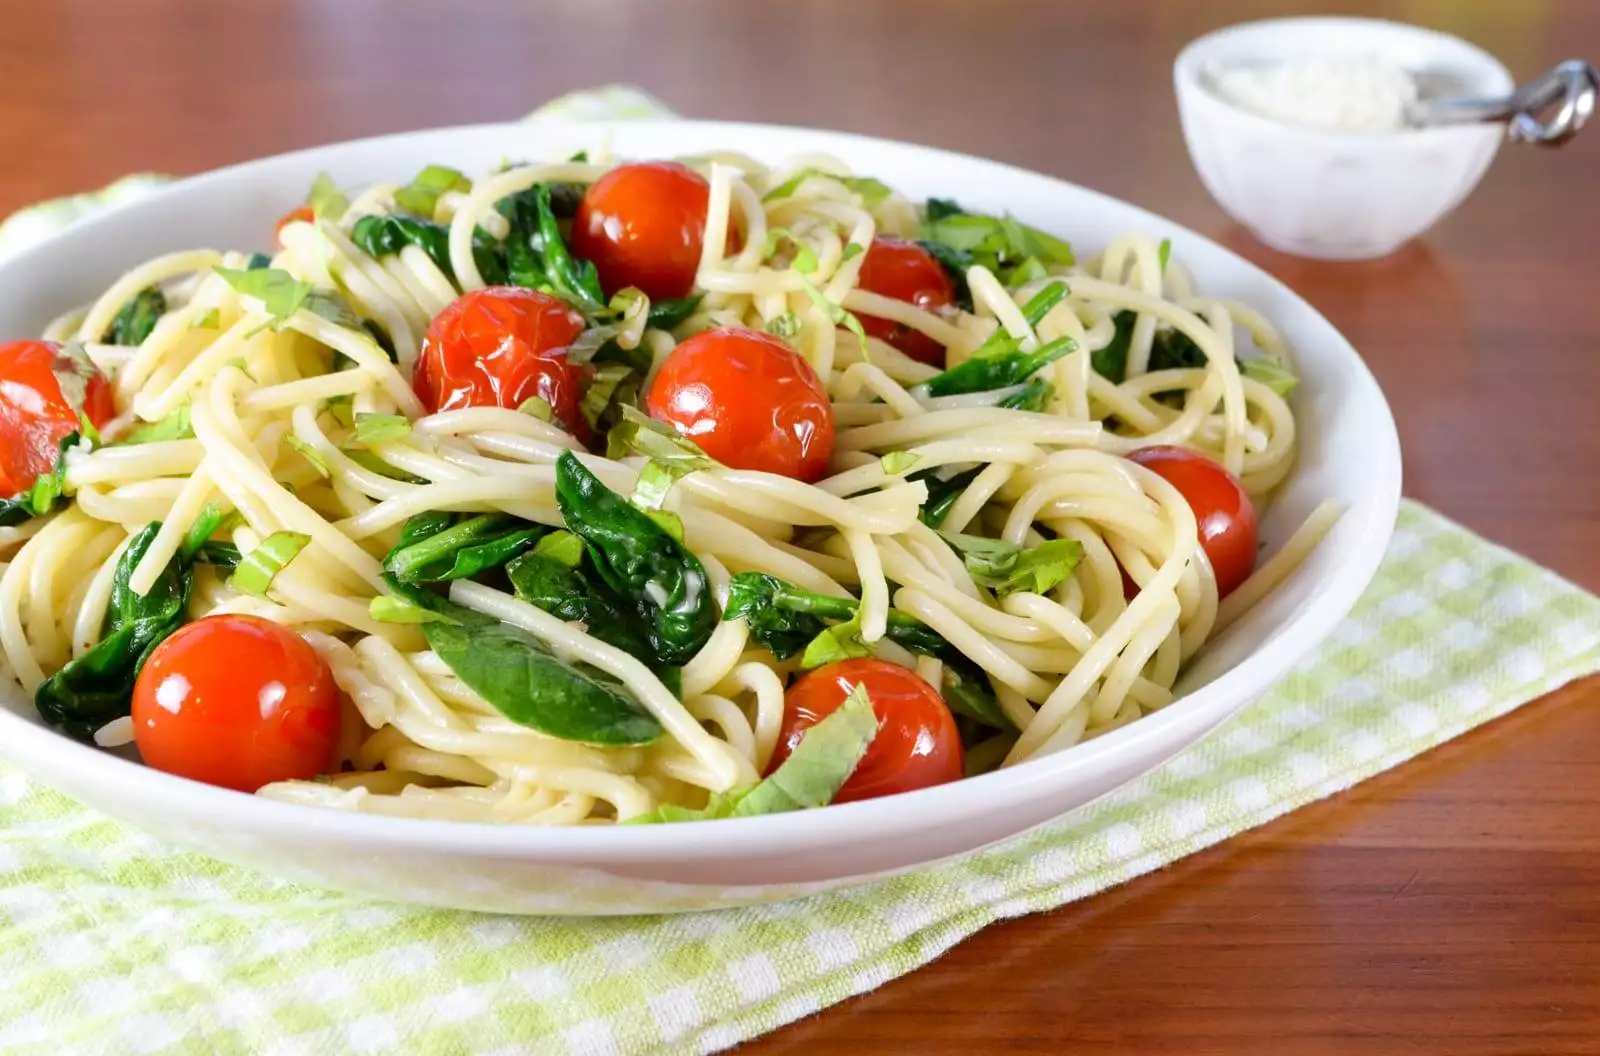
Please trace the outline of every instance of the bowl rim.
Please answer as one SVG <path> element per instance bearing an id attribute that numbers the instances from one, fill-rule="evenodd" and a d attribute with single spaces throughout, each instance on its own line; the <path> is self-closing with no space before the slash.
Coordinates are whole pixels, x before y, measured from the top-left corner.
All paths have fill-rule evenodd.
<path id="1" fill-rule="evenodd" d="M 1355 16 L 1309 15 L 1257 19 L 1231 24 L 1205 33 L 1186 44 L 1173 61 L 1173 77 L 1180 99 L 1204 100 L 1214 112 L 1223 112 L 1248 127 L 1325 143 L 1356 147 L 1415 143 L 1483 134 L 1492 127 L 1478 124 L 1399 129 L 1387 132 L 1366 132 L 1295 125 L 1258 114 L 1227 100 L 1208 87 L 1201 78 L 1208 53 L 1230 39 L 1279 28 L 1313 34 L 1317 29 L 1337 26 L 1369 33 L 1374 37 L 1418 39 L 1458 49 L 1470 55 L 1479 68 L 1501 83 L 1500 89 L 1509 94 L 1516 82 L 1508 67 L 1489 51 L 1463 38 L 1444 31 L 1389 19 Z"/>
<path id="2" fill-rule="evenodd" d="M 823 135 L 846 143 L 919 152 L 930 161 L 986 166 L 1015 176 L 1042 179 L 1100 205 L 1112 205 L 1160 221 L 1165 231 L 1228 257 L 1240 280 L 1285 294 L 1325 327 L 1334 341 L 1329 354 L 1348 359 L 1353 384 L 1366 392 L 1381 458 L 1367 467 L 1374 504 L 1351 548 L 1353 557 L 1319 581 L 1293 615 L 1241 662 L 1167 707 L 1089 742 L 1009 768 L 918 791 L 808 811 L 687 823 L 662 825 L 547 827 L 378 815 L 268 799 L 178 777 L 79 742 L 0 704 L 0 753 L 25 769 L 69 773 L 88 767 L 104 768 L 96 783 L 116 785 L 147 809 L 180 817 L 201 814 L 234 818 L 242 830 L 271 837 L 339 838 L 352 848 L 370 845 L 499 858 L 638 863 L 681 857 L 687 851 L 713 855 L 746 852 L 780 841 L 793 851 L 832 844 L 847 830 L 853 841 L 915 829 L 917 819 L 951 815 L 949 805 L 983 791 L 991 800 L 1020 801 L 1031 786 L 1047 784 L 1057 772 L 1102 757 L 1137 761 L 1142 744 L 1230 700 L 1219 721 L 1267 690 L 1322 641 L 1349 612 L 1377 572 L 1398 514 L 1401 479 L 1400 446 L 1392 412 L 1368 366 L 1341 332 L 1305 299 L 1261 268 L 1213 240 L 1128 202 L 1055 176 L 958 151 L 827 129 L 762 123 L 657 118 L 649 123 L 716 131 L 736 143 L 740 134 L 787 136 Z M 139 211 L 254 167 L 341 149 L 376 146 L 419 137 L 499 133 L 526 136 L 531 123 L 542 130 L 591 136 L 641 122 L 540 120 L 439 127 L 328 143 L 236 163 L 175 181 L 150 196 L 86 218 L 1 262 L 0 270 L 19 266 L 65 237 L 90 238 L 116 214 Z"/>

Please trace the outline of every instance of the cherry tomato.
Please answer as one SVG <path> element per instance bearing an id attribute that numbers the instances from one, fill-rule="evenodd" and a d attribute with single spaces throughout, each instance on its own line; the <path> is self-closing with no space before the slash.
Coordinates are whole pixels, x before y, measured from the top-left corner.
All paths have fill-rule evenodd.
<path id="1" fill-rule="evenodd" d="M 926 249 L 912 241 L 893 236 L 881 235 L 875 237 L 863 260 L 858 279 L 859 286 L 864 290 L 931 310 L 954 305 L 956 294 L 954 282 L 944 268 Z M 887 319 L 861 314 L 859 318 L 866 332 L 921 362 L 942 368 L 945 364 L 945 349 L 926 334 Z"/>
<path id="2" fill-rule="evenodd" d="M 580 202 L 569 235 L 570 249 L 576 256 L 593 262 L 605 291 L 610 295 L 625 287 L 634 286 L 653 299 L 682 298 L 690 293 L 700 260 L 709 199 L 709 184 L 698 174 L 678 162 L 656 161 L 619 166 L 590 186 Z"/>
<path id="3" fill-rule="evenodd" d="M 310 223 L 314 221 L 315 215 L 313 207 L 309 205 L 303 205 L 292 210 L 285 214 L 276 222 L 275 231 L 280 234 L 285 226 L 295 222 L 303 222 Z"/>
<path id="4" fill-rule="evenodd" d="M 647 395 L 646 410 L 653 418 L 670 423 L 704 449 L 709 456 L 730 467 L 764 471 L 812 482 L 826 474 L 834 440 L 833 411 L 824 386 L 808 362 L 781 339 L 762 332 L 740 328 L 723 328 L 700 333 L 683 342 L 665 359 Z"/>
<path id="5" fill-rule="evenodd" d="M 584 318 L 554 297 L 534 290 L 512 287 L 491 287 L 464 294 L 434 318 L 425 337 L 412 384 L 429 413 L 486 405 L 516 409 L 532 398 L 544 399 L 556 419 L 581 439 L 588 440 L 589 430 L 579 405 L 593 371 L 567 363 L 566 350 L 584 329 Z"/>
<path id="6" fill-rule="evenodd" d="M 858 685 L 864 685 L 879 722 L 879 731 L 856 769 L 834 799 L 834 803 L 862 800 L 935 786 L 963 777 L 963 749 L 953 716 L 937 691 L 914 673 L 897 665 L 874 659 L 853 659 L 826 665 L 802 677 L 786 692 L 784 721 L 768 773 L 782 763 L 809 728 L 837 709 Z"/>
<path id="7" fill-rule="evenodd" d="M 1252 502 L 1236 478 L 1217 462 L 1198 452 L 1175 446 L 1153 446 L 1132 452 L 1128 457 L 1163 477 L 1185 497 L 1196 517 L 1200 542 L 1214 570 L 1220 596 L 1225 597 L 1246 580 L 1254 568 L 1257 551 L 1257 518 Z"/>
<path id="8" fill-rule="evenodd" d="M 136 743 L 145 762 L 158 770 L 248 793 L 275 781 L 311 778 L 332 768 L 340 729 L 340 704 L 337 688 L 327 665 L 299 634 L 272 621 L 248 615 L 215 615 L 184 626 L 158 646 L 144 666 L 135 685 L 131 711 Z"/>
<path id="9" fill-rule="evenodd" d="M 81 428 L 80 412 L 99 430 L 116 415 L 111 389 L 106 379 L 87 359 L 66 355 L 58 343 L 39 340 L 23 340 L 0 344 L 0 497 L 11 497 L 29 488 L 37 477 L 54 469 L 62 439 Z"/>

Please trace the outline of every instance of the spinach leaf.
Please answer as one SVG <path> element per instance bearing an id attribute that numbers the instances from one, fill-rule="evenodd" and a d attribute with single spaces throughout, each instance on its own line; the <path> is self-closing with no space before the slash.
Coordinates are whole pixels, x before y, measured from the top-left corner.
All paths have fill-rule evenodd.
<path id="1" fill-rule="evenodd" d="M 159 288 L 152 286 L 139 292 L 118 311 L 102 339 L 103 343 L 122 346 L 138 346 L 149 336 L 161 316 L 167 311 L 168 305 L 165 297 Z"/>
<path id="2" fill-rule="evenodd" d="M 697 293 L 688 297 L 653 301 L 648 312 L 647 326 L 656 329 L 670 330 L 678 326 L 691 316 L 698 307 L 705 294 Z"/>
<path id="3" fill-rule="evenodd" d="M 598 576 L 617 594 L 635 600 L 650 617 L 650 638 L 657 657 L 662 664 L 682 665 L 696 654 L 713 632 L 718 619 L 705 571 L 699 560 L 650 516 L 603 485 L 569 450 L 558 457 L 556 479 L 557 502 L 568 529 L 583 539 Z"/>
<path id="4" fill-rule="evenodd" d="M 1203 368 L 1207 362 L 1205 354 L 1194 341 L 1185 334 L 1175 329 L 1157 327 L 1155 332 L 1147 370 L 1152 372 L 1166 369 Z"/>
<path id="5" fill-rule="evenodd" d="M 365 216 L 357 221 L 351 233 L 352 240 L 375 260 L 399 252 L 407 245 L 417 245 L 452 283 L 457 282 L 450 257 L 448 228 L 433 222 L 406 216 L 389 215 L 385 216 Z M 504 285 L 507 280 L 503 248 L 483 228 L 475 228 L 473 236 L 473 253 L 475 262 L 486 285 Z M 385 338 L 380 343 L 392 354 L 392 347 Z"/>
<path id="6" fill-rule="evenodd" d="M 911 476 L 911 480 L 923 480 L 928 488 L 928 497 L 922 506 L 919 518 L 930 527 L 938 528 L 951 508 L 981 471 L 980 467 L 956 474 L 947 478 L 940 478 L 931 471 Z"/>
<path id="7" fill-rule="evenodd" d="M 663 733 L 661 725 L 620 682 L 592 666 L 562 659 L 534 635 L 387 576 L 386 583 L 398 597 L 444 618 L 427 620 L 419 625 L 430 648 L 462 681 L 513 722 L 560 739 L 604 746 L 649 744 Z"/>
<path id="8" fill-rule="evenodd" d="M 208 564 L 230 574 L 236 570 L 242 561 L 242 556 L 237 547 L 230 543 L 206 541 L 195 551 L 194 562 Z"/>
<path id="9" fill-rule="evenodd" d="M 1204 368 L 1208 362 L 1205 354 L 1189 336 L 1174 328 L 1158 327 L 1154 332 L 1148 365 L 1148 371 Z M 1125 309 L 1113 317 L 1115 331 L 1112 340 L 1103 348 L 1092 353 L 1091 364 L 1095 371 L 1113 382 L 1119 383 L 1125 380 L 1128 354 L 1138 313 Z M 1266 384 L 1281 396 L 1286 396 L 1299 381 L 1296 377 L 1274 360 L 1261 357 L 1249 358 L 1235 357 L 1241 372 Z"/>
<path id="10" fill-rule="evenodd" d="M 380 216 L 370 215 L 359 218 L 351 231 L 351 240 L 376 260 L 399 252 L 408 245 L 415 245 L 424 250 L 436 266 L 454 282 L 454 276 L 450 261 L 447 228 L 430 221 L 395 215 Z"/>
<path id="11" fill-rule="evenodd" d="M 34 700 L 45 722 L 80 741 L 92 741 L 94 732 L 112 720 L 129 714 L 134 683 L 151 651 L 185 622 L 193 583 L 191 559 L 186 553 L 175 556 L 146 595 L 140 596 L 129 587 L 129 579 L 159 532 L 160 522 L 151 523 L 132 538 L 115 568 L 110 602 L 100 642 L 81 657 L 74 659 L 39 686 Z"/>
<path id="12" fill-rule="evenodd" d="M 1091 353 L 1091 365 L 1093 370 L 1114 383 L 1120 384 L 1126 377 L 1127 360 L 1134 326 L 1137 321 L 1137 314 L 1130 311 L 1122 311 L 1113 316 L 1114 330 L 1113 336 L 1107 345 Z"/>
<path id="13" fill-rule="evenodd" d="M 602 583 L 593 582 L 581 569 L 566 564 L 557 557 L 535 552 L 523 554 L 507 566 L 507 575 L 518 597 L 564 620 L 584 624 L 587 633 L 630 654 L 655 670 L 661 666 L 650 638 L 648 613 L 611 591 Z"/>
<path id="14" fill-rule="evenodd" d="M 1023 389 L 1001 400 L 997 406 L 1015 409 L 1037 412 L 1045 411 L 1055 394 L 1055 386 L 1045 379 L 1036 377 L 1030 380 Z"/>
<path id="15" fill-rule="evenodd" d="M 581 309 L 592 312 L 604 309 L 608 305 L 592 262 L 578 260 L 570 254 L 560 230 L 549 184 L 538 184 L 528 190 L 504 199 L 495 207 L 509 220 L 511 229 L 506 241 L 507 279 L 515 285 L 548 290 Z"/>
<path id="16" fill-rule="evenodd" d="M 930 199 L 927 204 L 922 229 L 923 239 L 970 257 L 963 267 L 978 263 L 995 274 L 1008 288 L 1044 274 L 1048 265 L 1071 265 L 1075 260 L 1070 244 L 1047 233 L 1020 223 L 1010 216 L 996 217 L 969 213 L 951 199 Z"/>
<path id="17" fill-rule="evenodd" d="M 780 659 L 785 659 L 804 649 L 826 626 L 824 620 L 852 621 L 857 618 L 860 604 L 857 599 L 812 593 L 771 575 L 760 573 L 740 573 L 731 578 L 728 605 L 724 614 L 725 619 L 745 618 L 757 643 L 769 649 Z M 910 615 L 892 609 L 888 615 L 886 637 L 913 652 L 943 657 L 954 648 L 938 633 Z"/>
<path id="18" fill-rule="evenodd" d="M 945 657 L 941 691 L 941 696 L 952 710 L 981 724 L 1002 731 L 1015 731 L 1015 726 L 1003 712 L 982 670 L 962 656 L 959 660 Z"/>
<path id="19" fill-rule="evenodd" d="M 472 577 L 501 566 L 532 548 L 549 529 L 503 514 L 496 513 L 477 515 L 458 520 L 450 514 L 425 513 L 411 518 L 403 529 L 401 542 L 385 557 L 384 569 L 402 583 L 444 582 Z"/>
<path id="20" fill-rule="evenodd" d="M 695 809 L 664 805 L 644 815 L 626 819 L 625 824 L 646 824 L 754 816 L 814 808 L 830 804 L 860 763 L 878 732 L 878 718 L 864 687 L 858 684 L 844 702 L 834 711 L 804 733 L 787 759 L 769 776 L 753 786 L 713 795 L 705 808 Z"/>
<path id="21" fill-rule="evenodd" d="M 812 593 L 768 574 L 739 573 L 732 577 L 725 619 L 746 619 L 752 639 L 782 660 L 815 646 L 819 663 L 851 655 L 852 623 L 858 631 L 859 600 Z M 947 704 L 977 721 L 1005 731 L 1012 728 L 1001 711 L 982 669 L 933 629 L 905 612 L 890 610 L 885 637 L 913 653 L 936 657 L 944 663 L 944 694 Z M 843 621 L 831 628 L 825 620 Z M 837 648 L 841 656 L 830 655 Z"/>
<path id="22" fill-rule="evenodd" d="M 956 367 L 934 376 L 920 386 L 932 397 L 978 392 L 1021 384 L 1040 369 L 1074 351 L 1077 346 L 1071 338 L 1062 337 L 1045 344 L 1033 351 L 972 358 Z"/>
<path id="23" fill-rule="evenodd" d="M 245 270 L 258 270 L 270 267 L 271 258 L 268 254 L 262 253 L 253 253 L 247 258 Z"/>
<path id="24" fill-rule="evenodd" d="M 601 287 L 595 265 L 588 261 L 580 261 L 573 257 L 567 248 L 552 206 L 551 192 L 548 184 L 535 187 L 535 202 L 538 218 L 538 233 L 547 272 L 557 293 L 577 305 L 594 308 L 605 306 L 607 301 Z"/>
<path id="25" fill-rule="evenodd" d="M 59 444 L 57 460 L 51 471 L 40 476 L 25 490 L 8 499 L 0 500 L 0 527 L 15 527 L 34 518 L 46 516 L 55 511 L 65 494 L 66 456 L 80 441 L 80 433 L 72 432 L 63 438 Z"/>
<path id="26" fill-rule="evenodd" d="M 792 602 L 803 592 L 775 577 L 759 573 L 741 573 L 731 578 L 728 602 L 723 615 L 726 620 L 745 619 L 752 639 L 769 650 L 780 660 L 789 658 L 805 649 L 827 626 L 820 616 Z M 853 614 L 847 599 L 840 599 L 845 620 Z M 781 605 L 776 602 L 780 595 L 792 600 L 790 605 Z"/>
<path id="27" fill-rule="evenodd" d="M 970 287 L 966 276 L 968 270 L 975 262 L 975 255 L 965 250 L 960 250 L 936 241 L 925 239 L 918 242 L 946 271 L 955 286 L 957 306 L 970 313 L 974 308 Z"/>

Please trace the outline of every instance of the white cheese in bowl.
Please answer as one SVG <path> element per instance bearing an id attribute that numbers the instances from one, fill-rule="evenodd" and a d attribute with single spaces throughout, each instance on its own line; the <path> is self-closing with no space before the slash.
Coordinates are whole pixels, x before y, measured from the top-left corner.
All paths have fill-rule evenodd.
<path id="1" fill-rule="evenodd" d="M 1284 61 L 1239 63 L 1209 70 L 1204 80 L 1214 93 L 1236 106 L 1269 119 L 1310 128 L 1357 133 L 1396 132 L 1406 127 L 1406 106 L 1417 99 L 1417 83 L 1401 64 L 1377 57 L 1305 57 Z"/>

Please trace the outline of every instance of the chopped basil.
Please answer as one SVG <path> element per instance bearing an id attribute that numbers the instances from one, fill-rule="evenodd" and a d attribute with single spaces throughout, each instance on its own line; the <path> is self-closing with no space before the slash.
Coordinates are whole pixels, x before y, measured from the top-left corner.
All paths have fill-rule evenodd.
<path id="1" fill-rule="evenodd" d="M 802 328 L 802 323 L 799 317 L 791 311 L 787 311 L 766 322 L 765 331 L 785 339 L 791 339 L 799 334 Z"/>
<path id="2" fill-rule="evenodd" d="M 1002 595 L 1023 591 L 1043 594 L 1065 580 L 1077 566 L 1083 555 L 1082 545 L 1075 540 L 1053 539 L 1031 548 L 1025 548 L 1003 541 L 941 530 L 940 535 L 962 557 L 964 565 L 975 582 L 993 589 Z"/>
<path id="3" fill-rule="evenodd" d="M 841 660 L 873 656 L 873 650 L 862 638 L 861 616 L 858 610 L 850 619 L 826 628 L 807 645 L 802 655 L 801 666 L 808 671 Z"/>
<path id="4" fill-rule="evenodd" d="M 836 326 L 843 326 L 850 330 L 858 339 L 863 357 L 866 358 L 868 349 L 866 333 L 859 319 L 852 313 L 828 299 L 822 291 L 802 276 L 803 289 L 814 304 L 825 313 Z"/>
<path id="5" fill-rule="evenodd" d="M 240 294 L 259 301 L 269 316 L 269 326 L 278 330 L 299 310 L 304 306 L 314 290 L 311 285 L 296 279 L 286 271 L 269 267 L 245 270 L 217 267 L 213 269 Z"/>
<path id="6" fill-rule="evenodd" d="M 463 193 L 470 192 L 473 183 L 463 174 L 452 168 L 436 165 L 428 165 L 406 186 L 396 191 L 394 198 L 397 206 L 426 220 L 433 220 L 439 198 L 446 193 L 454 191 Z"/>
<path id="7" fill-rule="evenodd" d="M 193 438 L 194 434 L 190 419 L 190 404 L 184 403 L 158 421 L 149 423 L 142 423 L 125 434 L 117 443 L 129 445 Z"/>
<path id="8" fill-rule="evenodd" d="M 763 197 L 763 202 L 778 200 L 792 196 L 806 180 L 813 178 L 833 179 L 861 197 L 869 208 L 879 205 L 893 193 L 892 189 L 875 178 L 839 175 L 808 167 L 796 173 L 783 183 L 769 191 Z"/>
<path id="9" fill-rule="evenodd" d="M 266 599 L 269 590 L 277 575 L 294 560 L 310 541 L 309 534 L 289 531 L 279 531 L 271 534 L 258 546 L 245 556 L 228 581 L 230 586 L 239 592 Z"/>
<path id="10" fill-rule="evenodd" d="M 664 805 L 651 812 L 624 820 L 624 824 L 646 824 L 754 816 L 817 808 L 831 803 L 859 765 L 879 730 L 879 719 L 863 684 L 857 684 L 840 706 L 803 734 L 786 760 L 768 777 L 750 787 L 713 795 L 705 808 L 695 809 Z"/>
<path id="11" fill-rule="evenodd" d="M 291 435 L 285 438 L 285 442 L 309 462 L 321 477 L 325 479 L 331 478 L 331 469 L 325 457 L 313 446 L 296 435 Z"/>
<path id="12" fill-rule="evenodd" d="M 1237 360 L 1241 374 L 1265 385 L 1280 397 L 1287 397 L 1298 384 L 1299 378 L 1284 365 L 1276 360 L 1264 357 Z"/>
<path id="13" fill-rule="evenodd" d="M 411 430 L 411 422 L 402 415 L 367 413 L 357 413 L 354 419 L 354 438 L 356 442 L 367 445 L 381 444 L 408 435 Z"/>
<path id="14" fill-rule="evenodd" d="M 885 454 L 879 459 L 883 472 L 890 475 L 901 475 L 908 471 L 919 461 L 921 456 L 912 452 L 900 451 L 894 451 Z"/>
<path id="15" fill-rule="evenodd" d="M 778 250 L 780 243 L 786 241 L 794 246 L 794 252 L 790 265 L 792 269 L 803 275 L 810 275 L 818 269 L 819 262 L 815 252 L 809 245 L 785 228 L 775 228 L 769 231 L 763 250 L 763 259 L 770 260 Z"/>
<path id="16" fill-rule="evenodd" d="M 337 221 L 343 217 L 349 206 L 348 200 L 329 175 L 324 172 L 319 172 L 313 181 L 305 202 L 311 207 L 316 218 Z"/>

